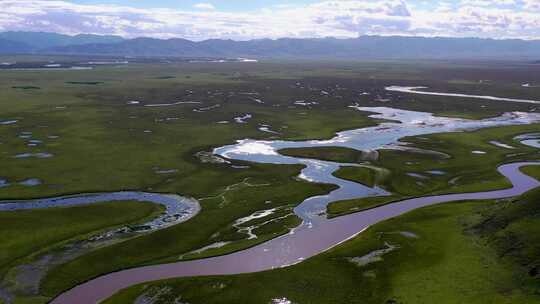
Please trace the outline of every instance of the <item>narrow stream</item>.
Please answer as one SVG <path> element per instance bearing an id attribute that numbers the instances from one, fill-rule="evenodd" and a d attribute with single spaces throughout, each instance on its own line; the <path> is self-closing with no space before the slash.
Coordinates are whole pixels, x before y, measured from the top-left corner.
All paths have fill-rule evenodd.
<path id="1" fill-rule="evenodd" d="M 423 89 L 428 89 L 428 87 L 418 86 L 413 87 L 397 86 L 391 86 L 384 88 L 388 91 L 405 93 L 425 95 L 440 96 L 453 97 L 457 97 L 488 100 L 497 101 L 503 101 L 525 103 L 540 104 L 540 101 L 534 100 L 521 99 L 500 97 L 479 95 L 473 95 L 457 93 L 446 93 L 426 91 L 420 91 Z"/>
<path id="2" fill-rule="evenodd" d="M 160 229 L 188 220 L 197 214 L 200 210 L 200 205 L 196 200 L 173 194 L 165 194 L 141 192 L 129 191 L 119 191 L 121 192 L 103 193 L 96 193 L 75 195 L 19 201 L 0 201 L 0 211 L 9 211 L 39 209 L 58 207 L 68 207 L 100 203 L 104 203 L 118 201 L 131 201 L 150 202 L 165 206 L 165 212 L 153 219 L 145 223 L 139 225 L 140 230 L 153 230 Z"/>
<path id="3" fill-rule="evenodd" d="M 527 134 L 521 135 L 516 137 L 515 140 L 521 142 L 522 144 L 530 146 L 536 148 L 540 148 L 540 133 L 533 133 L 531 134 Z"/>

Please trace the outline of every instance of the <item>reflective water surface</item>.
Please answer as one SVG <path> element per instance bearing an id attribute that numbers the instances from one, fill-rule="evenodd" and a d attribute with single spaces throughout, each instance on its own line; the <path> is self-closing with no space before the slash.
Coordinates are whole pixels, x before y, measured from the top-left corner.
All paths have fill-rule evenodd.
<path id="1" fill-rule="evenodd" d="M 133 285 L 145 282 L 171 278 L 210 275 L 223 275 L 255 272 L 292 265 L 331 248 L 355 236 L 370 226 L 379 222 L 405 213 L 418 208 L 438 203 L 465 200 L 490 199 L 510 197 L 521 194 L 540 185 L 538 181 L 520 172 L 518 168 L 528 165 L 536 165 L 540 163 L 515 163 L 501 166 L 498 171 L 508 178 L 514 186 L 509 189 L 487 192 L 431 196 L 406 200 L 365 211 L 320 222 L 317 226 L 311 227 L 304 225 L 287 235 L 269 241 L 265 243 L 246 250 L 223 256 L 197 260 L 129 269 L 105 275 L 82 284 L 60 295 L 51 302 L 55 304 L 94 304 L 111 296 L 118 291 Z"/>
<path id="2" fill-rule="evenodd" d="M 139 283 L 162 279 L 204 275 L 222 275 L 255 272 L 292 265 L 329 249 L 355 236 L 372 225 L 382 221 L 421 207 L 444 202 L 467 200 L 504 198 L 519 195 L 540 185 L 538 181 L 520 172 L 519 167 L 540 164 L 535 162 L 507 164 L 498 168 L 499 172 L 508 178 L 514 186 L 509 189 L 475 193 L 440 195 L 409 199 L 361 212 L 328 220 L 323 214 L 329 202 L 346 199 L 389 194 L 382 189 L 369 187 L 337 178 L 332 175 L 340 166 L 357 164 L 343 164 L 332 162 L 298 158 L 279 155 L 278 150 L 285 148 L 300 148 L 334 146 L 346 147 L 361 150 L 370 150 L 396 147 L 400 137 L 453 131 L 454 132 L 496 126 L 526 124 L 540 121 L 540 115 L 532 113 L 507 113 L 500 117 L 476 121 L 454 118 L 436 117 L 429 113 L 416 112 L 386 108 L 370 108 L 354 107 L 360 110 L 378 113 L 372 117 L 393 120 L 373 127 L 340 132 L 331 140 L 291 141 L 278 141 L 242 140 L 235 144 L 214 149 L 214 153 L 225 158 L 263 163 L 286 164 L 301 164 L 305 166 L 299 177 L 312 182 L 337 184 L 340 188 L 326 195 L 308 198 L 295 209 L 295 213 L 304 220 L 303 224 L 288 234 L 249 249 L 223 256 L 197 260 L 142 267 L 120 271 L 102 276 L 82 284 L 62 294 L 51 302 L 56 304 L 78 303 L 85 304 L 96 303 L 122 289 Z"/>

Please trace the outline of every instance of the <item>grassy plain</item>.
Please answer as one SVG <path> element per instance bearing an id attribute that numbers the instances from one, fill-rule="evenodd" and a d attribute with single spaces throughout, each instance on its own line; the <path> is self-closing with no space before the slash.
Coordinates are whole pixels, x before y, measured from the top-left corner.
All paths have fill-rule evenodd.
<path id="1" fill-rule="evenodd" d="M 233 163 L 245 167 L 235 168 L 231 165 L 202 163 L 194 154 L 244 138 L 300 140 L 330 138 L 338 131 L 369 126 L 377 123 L 366 114 L 347 107 L 354 102 L 364 106 L 386 106 L 476 118 L 493 116 L 507 111 L 532 110 L 535 105 L 422 96 L 385 92 L 384 87 L 390 85 L 426 85 L 433 89 L 509 97 L 536 98 L 539 89 L 521 87 L 522 83 L 540 82 L 540 67 L 514 63 L 498 64 L 433 62 L 429 63 L 375 62 L 355 63 L 263 62 L 258 64 L 232 63 L 221 64 L 199 63 L 178 63 L 164 64 L 146 63 L 96 68 L 92 70 L 24 71 L 2 70 L 0 74 L 0 121 L 17 120 L 16 124 L 0 125 L 0 176 L 12 185 L 0 188 L 1 199 L 20 199 L 99 191 L 138 190 L 180 194 L 200 199 L 203 211 L 192 220 L 159 232 L 96 251 L 52 270 L 43 282 L 42 294 L 50 296 L 97 275 L 133 266 L 177 260 L 183 254 L 219 241 L 234 241 L 232 245 L 206 254 L 221 254 L 250 246 L 284 232 L 298 221 L 294 218 L 259 229 L 259 239 L 248 241 L 232 227 L 235 220 L 259 210 L 277 207 L 290 209 L 307 197 L 328 192 L 333 186 L 304 183 L 294 179 L 302 167 Z M 503 181 L 494 177 L 493 167 L 472 170 L 470 164 L 466 168 L 470 173 L 462 178 L 469 180 L 472 188 L 462 187 L 462 191 L 472 191 L 477 181 L 492 180 L 485 187 L 505 186 Z M 403 155 L 382 151 L 381 165 L 398 171 Z M 486 155 L 492 162 L 478 162 L 481 166 L 507 160 L 494 148 Z M 459 147 L 446 146 L 447 152 L 469 153 L 473 143 L 462 141 Z M 53 154 L 47 158 L 14 158 L 28 152 Z M 27 178 L 38 178 L 43 184 L 32 187 L 17 184 Z M 387 181 L 394 191 L 425 191 L 410 187 L 400 187 L 399 183 Z M 432 169 L 437 160 L 428 160 L 410 170 Z M 160 107 L 144 107 L 149 104 L 166 104 L 178 101 L 201 102 Z M 244 124 L 235 123 L 234 118 L 248 113 L 254 116 Z M 319 104 L 305 107 L 293 104 L 297 100 L 315 101 Z M 264 123 L 280 134 L 263 133 L 258 129 Z M 6 254 L 9 259 L 19 259 L 23 254 L 11 249 Z M 431 192 L 444 191 L 442 182 L 429 188 Z M 29 146 L 29 140 L 41 140 L 40 144 Z M 441 150 L 433 143 L 425 143 L 426 147 Z M 157 171 L 173 169 L 172 173 L 161 174 Z M 493 139 L 504 140 L 499 134 L 492 134 Z M 34 59 L 17 57 L 18 61 Z M 128 208 L 140 209 L 138 204 Z"/>
<path id="2" fill-rule="evenodd" d="M 115 202 L 67 208 L 54 208 L 28 211 L 0 212 L 0 221 L 2 225 L 0 232 L 0 271 L 5 272 L 15 265 L 23 264 L 32 259 L 50 250 L 55 250 L 65 242 L 81 239 L 88 235 L 92 235 L 102 231 L 129 224 L 139 223 L 155 217 L 163 211 L 162 207 L 155 204 L 131 201 Z"/>

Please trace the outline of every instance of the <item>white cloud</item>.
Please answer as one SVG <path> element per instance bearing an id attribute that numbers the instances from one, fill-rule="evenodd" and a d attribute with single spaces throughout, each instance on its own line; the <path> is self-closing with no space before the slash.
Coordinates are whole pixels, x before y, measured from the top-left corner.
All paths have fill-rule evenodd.
<path id="1" fill-rule="evenodd" d="M 199 4 L 195 4 L 193 7 L 197 9 L 208 10 L 214 10 L 215 8 L 215 6 L 209 3 L 197 3 Z"/>
<path id="2" fill-rule="evenodd" d="M 523 2 L 525 9 L 529 10 L 533 10 L 537 11 L 540 10 L 540 0 L 524 0 Z"/>
<path id="3" fill-rule="evenodd" d="M 195 40 L 214 38 L 242 39 L 292 37 L 355 37 L 362 34 L 445 36 L 471 36 L 501 38 L 522 38 L 531 39 L 540 38 L 540 0 L 461 0 L 456 2 L 436 1 L 414 6 L 404 0 L 321 0 L 316 4 L 275 6 L 251 12 L 221 12 L 208 2 L 194 5 L 193 10 L 157 9 L 144 9 L 114 5 L 82 5 L 60 0 L 0 0 L 0 30 L 54 31 L 69 34 L 88 33 L 121 35 L 127 37 L 147 36 L 164 38 L 179 37 Z"/>
<path id="4" fill-rule="evenodd" d="M 517 1 L 513 0 L 462 0 L 461 3 L 462 5 L 481 6 L 499 6 L 503 5 L 506 6 L 511 5 L 515 5 Z"/>

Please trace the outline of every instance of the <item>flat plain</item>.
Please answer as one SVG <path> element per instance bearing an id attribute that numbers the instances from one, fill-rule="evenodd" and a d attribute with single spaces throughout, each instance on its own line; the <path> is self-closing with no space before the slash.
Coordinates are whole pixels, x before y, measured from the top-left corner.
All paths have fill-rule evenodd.
<path id="1" fill-rule="evenodd" d="M 72 287 L 103 274 L 134 267 L 229 254 L 288 233 L 302 222 L 292 210 L 309 197 L 330 193 L 336 185 L 311 183 L 298 178 L 302 165 L 266 164 L 224 159 L 212 154 L 213 149 L 245 139 L 295 141 L 332 138 L 336 132 L 375 126 L 384 121 L 349 106 L 394 108 L 462 119 L 486 119 L 517 111 L 536 113 L 538 104 L 408 94 L 386 91 L 386 86 L 427 86 L 432 91 L 540 100 L 539 87 L 523 87 L 524 83 L 540 83 L 540 65 L 523 62 L 318 62 L 198 63 L 173 62 L 167 64 L 150 62 L 102 66 L 87 70 L 2 70 L 0 74 L 0 165 L 0 199 L 15 200 L 128 190 L 177 194 L 198 199 L 202 211 L 187 222 L 102 246 L 60 263 L 39 266 L 42 271 L 31 271 L 41 258 L 65 249 L 65 245 L 120 226 L 141 223 L 162 211 L 158 205 L 142 202 L 119 202 L 64 208 L 0 212 L 0 276 L 0 303 L 44 303 Z M 538 276 L 538 191 L 534 190 L 518 198 L 493 201 L 471 201 L 430 206 L 378 224 L 338 247 L 291 267 L 259 273 L 234 276 L 177 279 L 138 285 L 119 293 L 105 303 L 176 303 L 271 303 L 282 298 L 297 303 L 483 303 L 540 303 Z M 417 149 L 378 149 L 375 154 L 339 147 L 287 149 L 279 152 L 296 157 L 362 165 L 345 165 L 333 175 L 371 187 L 378 186 L 392 195 L 334 202 L 328 206 L 328 217 L 339 217 L 407 198 L 439 194 L 496 190 L 512 186 L 496 169 L 501 164 L 540 159 L 539 149 L 521 144 L 516 136 L 540 132 L 539 123 L 407 137 L 399 141 Z M 63 58 L 16 57 L 4 61 L 67 60 Z M 540 178 L 537 167 L 526 167 L 525 173 Z M 275 210 L 262 218 L 253 217 L 258 211 Z M 26 276 L 36 277 L 40 279 L 30 285 Z M 253 226 L 254 239 L 245 229 Z"/>

